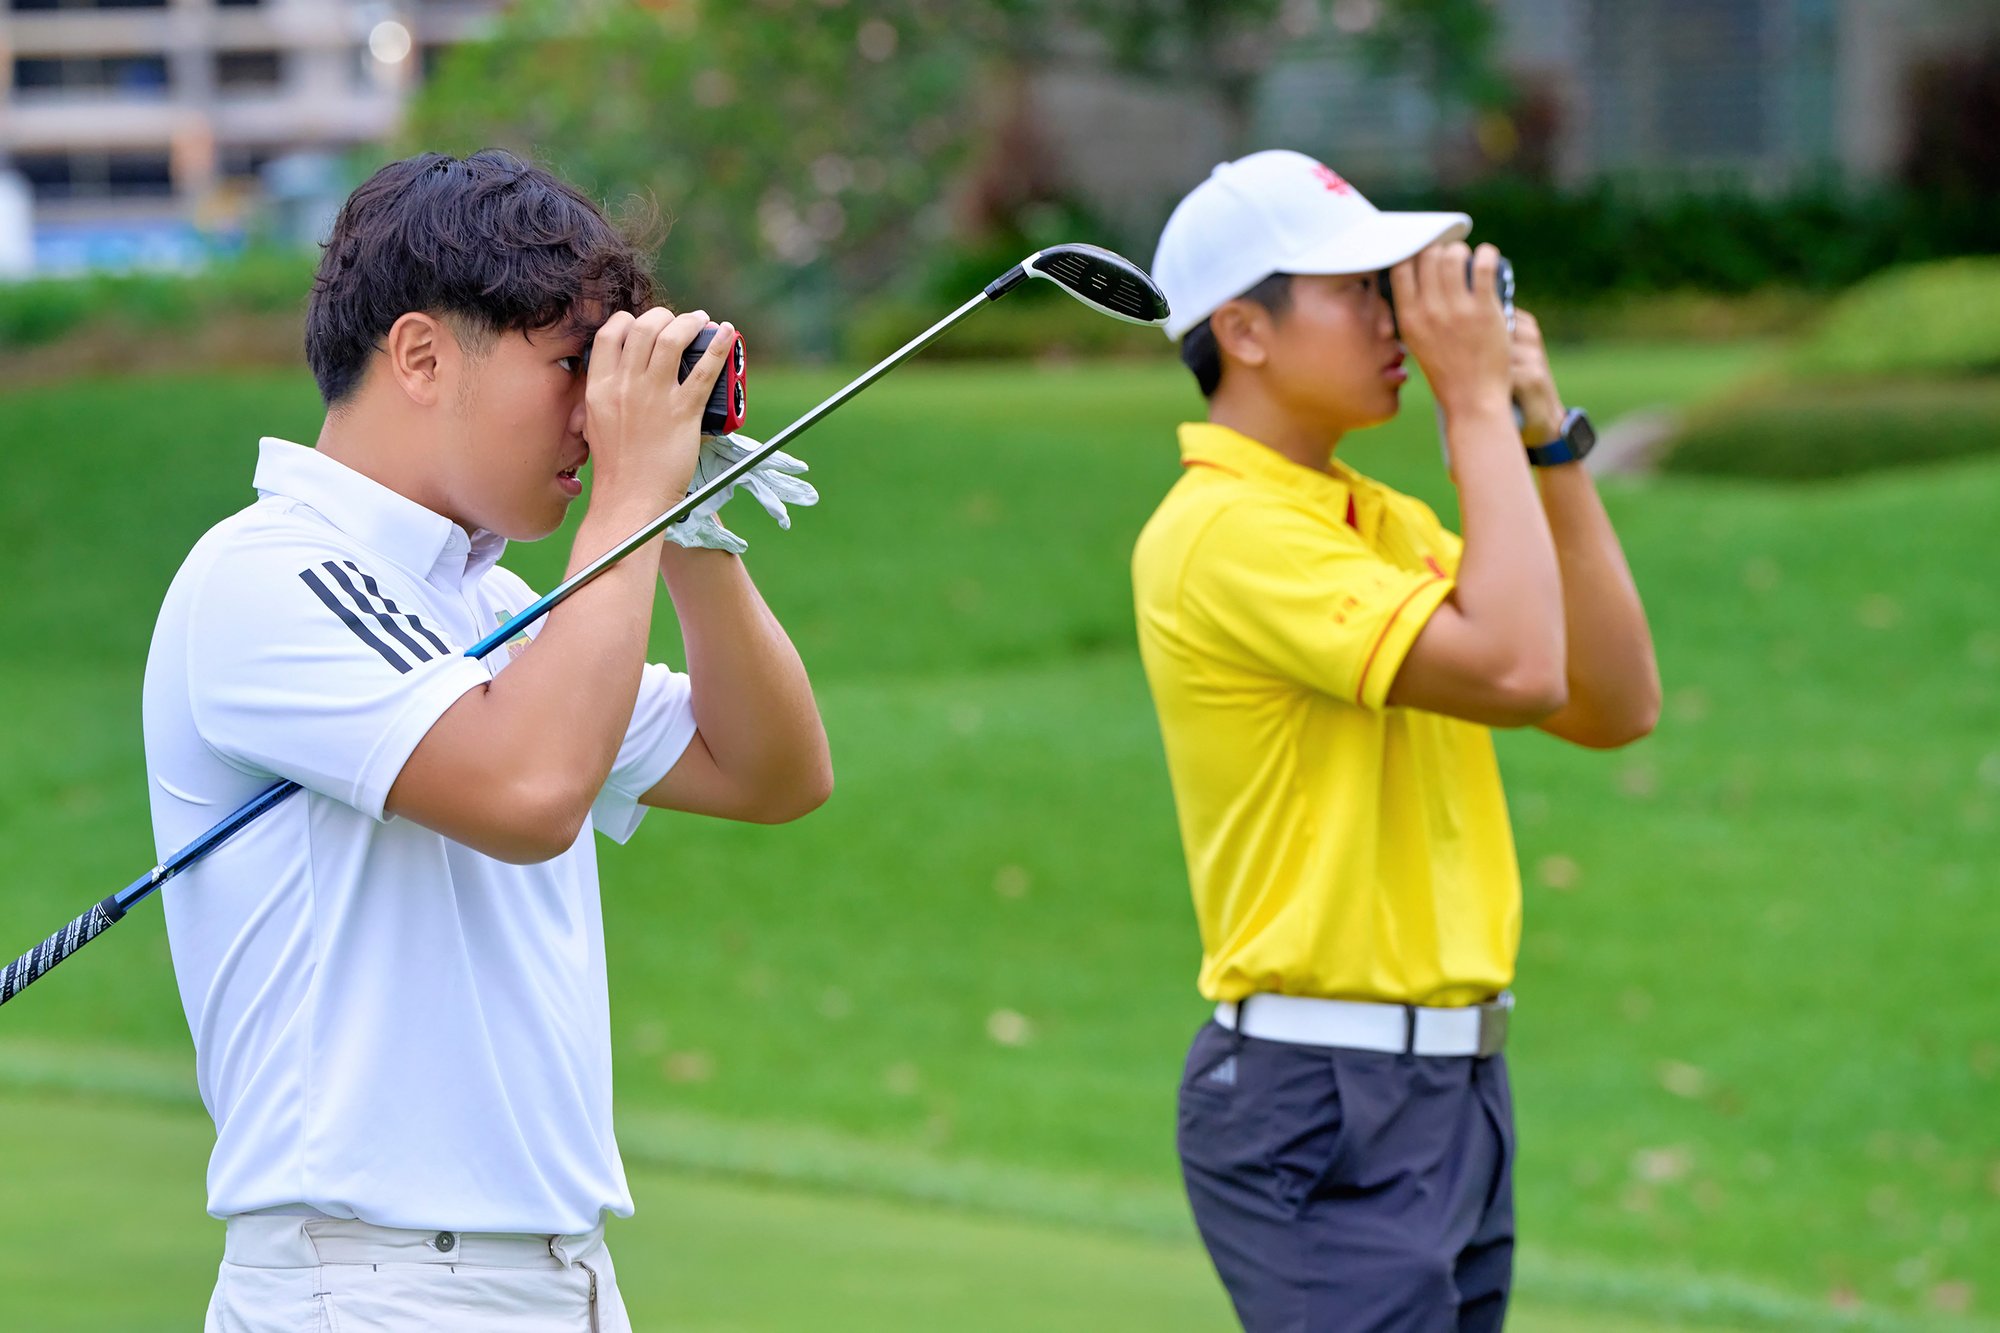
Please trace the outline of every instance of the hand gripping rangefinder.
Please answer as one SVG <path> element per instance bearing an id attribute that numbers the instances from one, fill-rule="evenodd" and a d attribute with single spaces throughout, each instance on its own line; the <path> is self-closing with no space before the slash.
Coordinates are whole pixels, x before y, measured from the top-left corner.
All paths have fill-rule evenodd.
<path id="1" fill-rule="evenodd" d="M 1501 255 L 1496 266 L 1496 293 L 1506 319 L 1506 325 L 1511 335 L 1514 328 L 1515 275 L 1510 261 Z M 1388 305 L 1393 321 L 1395 317 L 1394 299 L 1389 270 L 1383 269 L 1377 279 L 1383 300 Z M 1467 287 L 1471 288 L 1476 280 L 1473 260 L 1468 257 L 1466 273 Z M 1398 324 L 1397 335 L 1400 339 L 1400 328 Z"/>
<path id="2" fill-rule="evenodd" d="M 737 331 L 724 368 L 718 376 L 703 415 L 700 430 L 702 435 L 726 435 L 741 429 L 747 414 L 747 374 L 744 341 Z M 710 325 L 699 332 L 683 353 L 677 379 L 684 382 L 716 336 L 720 326 Z M 587 345 L 583 354 L 585 370 L 589 367 L 591 349 Z"/>

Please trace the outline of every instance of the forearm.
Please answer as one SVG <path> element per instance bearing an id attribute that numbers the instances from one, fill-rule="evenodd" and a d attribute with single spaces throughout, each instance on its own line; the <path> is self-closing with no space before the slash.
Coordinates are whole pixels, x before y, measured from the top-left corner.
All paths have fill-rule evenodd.
<path id="1" fill-rule="evenodd" d="M 831 787 L 831 765 L 826 735 L 803 663 L 784 629 L 766 605 L 740 559 L 725 552 L 666 546 L 659 566 L 682 627 L 697 727 L 718 769 L 751 804 L 789 816 L 820 804 Z"/>
<path id="2" fill-rule="evenodd" d="M 1507 668 L 1529 675 L 1558 674 L 1565 659 L 1565 620 L 1554 541 L 1527 464 L 1514 439 L 1514 426 L 1504 401 L 1447 416 L 1453 478 L 1459 491 L 1464 542 L 1454 599 L 1458 612 L 1497 643 Z"/>
<path id="3" fill-rule="evenodd" d="M 1610 747 L 1628 743 L 1650 732 L 1658 717 L 1661 691 L 1654 651 L 1645 611 L 1616 534 L 1590 476 L 1580 462 L 1540 470 L 1538 487 L 1559 562 L 1563 612 L 1568 629 L 1566 669 L 1570 703 L 1542 724 L 1549 732 L 1584 745 Z"/>
<path id="4" fill-rule="evenodd" d="M 630 721 L 645 661 L 657 590 L 651 575 L 660 543 L 656 538 L 607 570 L 554 608 L 528 650 L 494 679 L 487 702 L 497 742 L 535 757 L 535 766 L 569 790 L 572 804 L 586 810 L 609 774 Z M 567 573 L 574 574 L 642 526 L 648 519 L 608 508 L 592 510 L 580 526 Z"/>
<path id="5" fill-rule="evenodd" d="M 488 854 L 517 862 L 548 859 L 571 844 L 612 767 L 636 700 L 656 589 L 651 570 L 657 556 L 649 545 L 614 566 L 555 608 L 530 646 L 489 684 L 467 693 L 440 717 L 405 763 L 389 793 L 387 809 Z M 637 524 L 610 532 L 617 520 L 600 514 L 586 520 L 578 539 L 578 564 L 610 548 Z"/>

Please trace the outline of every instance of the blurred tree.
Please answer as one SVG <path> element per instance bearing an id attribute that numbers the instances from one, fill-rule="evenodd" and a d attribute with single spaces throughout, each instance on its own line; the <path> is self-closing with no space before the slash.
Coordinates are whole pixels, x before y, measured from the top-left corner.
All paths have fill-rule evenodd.
<path id="1" fill-rule="evenodd" d="M 1479 173 L 1474 159 L 1453 152 L 1456 109 L 1475 112 L 1473 137 L 1478 145 L 1478 157 L 1490 161 L 1511 158 L 1518 144 L 1517 118 L 1505 109 L 1514 94 L 1493 60 L 1499 23 L 1496 7 L 1488 0 L 1389 0 L 1376 6 L 1379 19 L 1361 34 L 1362 56 L 1377 73 L 1403 72 L 1412 74 L 1424 88 L 1431 106 L 1430 168 L 1442 178 Z"/>
<path id="2" fill-rule="evenodd" d="M 1074 219 L 1060 167 L 1037 136 L 1031 74 L 1056 63 L 1113 71 L 1210 99 L 1227 120 L 1233 151 L 1250 150 L 1256 86 L 1292 44 L 1331 23 L 1357 33 L 1366 57 L 1381 67 L 1417 68 L 1441 98 L 1485 98 L 1494 25 L 1484 0 L 519 0 L 488 38 L 454 47 L 411 107 L 406 145 L 462 152 L 499 144 L 544 162 L 603 198 L 637 195 L 656 201 L 671 226 L 662 253 L 662 283 L 671 298 L 759 320 L 765 337 L 809 353 L 830 351 L 842 306 L 912 272 L 911 255 L 933 256 L 952 229 L 1004 242 L 1037 233 L 1037 211 Z"/>
<path id="3" fill-rule="evenodd" d="M 1510 98 L 1511 90 L 1494 63 L 1499 20 L 1496 6 L 1489 0 L 1386 0 L 1377 7 L 1378 19 L 1360 34 L 1362 52 L 1378 72 L 1402 71 L 1415 73 L 1440 109 L 1456 106 L 1479 109 L 1496 107 Z"/>
<path id="4" fill-rule="evenodd" d="M 972 58 L 939 1 L 875 0 L 865 5 L 809 0 L 524 0 L 505 15 L 490 38 L 454 48 L 413 106 L 405 137 L 414 145 L 459 153 L 497 144 L 533 157 L 603 198 L 637 195 L 656 202 L 670 226 L 662 254 L 662 283 L 670 297 L 743 318 L 753 311 L 797 351 L 826 352 L 838 305 L 882 281 L 925 228 L 946 226 L 941 190 L 961 155 L 970 108 L 962 93 Z"/>
<path id="5" fill-rule="evenodd" d="M 1493 65 L 1499 20 L 1491 0 L 983 0 L 964 6 L 1016 61 L 1027 64 L 1054 59 L 1098 56 L 1121 72 L 1210 96 L 1226 116 L 1233 148 L 1249 152 L 1256 90 L 1269 70 L 1302 41 L 1315 40 L 1327 23 L 1350 38 L 1371 69 L 1379 73 L 1414 71 L 1440 106 L 1493 107 L 1505 100 L 1510 92 Z"/>
<path id="6" fill-rule="evenodd" d="M 1106 69 L 1210 103 L 1219 112 L 1229 153 L 1253 151 L 1258 91 L 1269 72 L 1289 55 L 1347 47 L 1372 74 L 1413 73 L 1438 109 L 1431 148 L 1434 170 L 1451 164 L 1452 111 L 1461 106 L 1479 112 L 1481 151 L 1490 151 L 1493 138 L 1505 139 L 1504 157 L 1518 147 L 1516 122 L 1502 111 L 1511 91 L 1493 64 L 1499 24 L 1490 0 L 973 0 L 958 9 L 988 55 L 985 136 L 963 214 L 978 232 L 1017 231 L 1019 209 L 1062 198 L 1063 184 L 1036 136 L 1029 73 L 1056 65 Z"/>

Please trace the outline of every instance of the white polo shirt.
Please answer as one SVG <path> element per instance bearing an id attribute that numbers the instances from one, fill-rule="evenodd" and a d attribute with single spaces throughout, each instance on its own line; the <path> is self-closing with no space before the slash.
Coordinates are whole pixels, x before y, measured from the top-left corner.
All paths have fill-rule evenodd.
<path id="1" fill-rule="evenodd" d="M 462 651 L 537 596 L 517 576 L 495 565 L 505 540 L 476 535 L 318 452 L 271 438 L 261 442 L 256 503 L 212 528 L 194 547 L 167 592 L 151 646 L 144 687 L 144 730 L 156 843 L 165 857 L 279 777 L 304 787 L 180 876 L 162 892 L 177 979 L 195 1046 L 199 1088 L 218 1130 L 207 1182 L 214 1216 L 299 1204 L 389 1227 L 571 1234 L 633 1209 L 613 1131 L 608 1001 L 593 827 L 624 842 L 644 814 L 637 800 L 679 760 L 695 730 L 686 676 L 649 665 L 618 761 L 581 837 L 557 859 L 523 867 L 500 862 L 383 810 L 392 782 L 420 739 L 452 702 L 505 667 L 525 641 L 471 661 Z"/>

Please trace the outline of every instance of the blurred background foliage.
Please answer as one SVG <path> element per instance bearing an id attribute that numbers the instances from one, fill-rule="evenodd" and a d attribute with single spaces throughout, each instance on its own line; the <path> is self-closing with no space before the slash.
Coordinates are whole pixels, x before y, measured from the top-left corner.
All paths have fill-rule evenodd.
<path id="1" fill-rule="evenodd" d="M 450 47 L 413 100 L 401 139 L 349 161 L 355 181 L 389 155 L 501 145 L 546 164 L 603 198 L 631 229 L 656 241 L 665 299 L 724 313 L 747 329 L 757 361 L 875 361 L 1036 247 L 1073 238 L 1108 244 L 1144 263 L 1177 192 L 1106 191 L 1131 132 L 1050 124 L 1103 106 L 1051 98 L 1050 72 L 1130 88 L 1155 115 L 1182 101 L 1210 109 L 1225 155 L 1272 145 L 1271 123 L 1274 77 L 1313 66 L 1308 31 L 1347 30 L 1373 95 L 1414 87 L 1429 108 L 1420 171 L 1362 185 L 1381 207 L 1463 209 L 1515 262 L 1522 300 L 1559 342 L 1794 340 L 1765 376 L 1677 410 L 1673 435 L 1657 453 L 1675 471 L 1800 480 L 1978 452 L 2000 443 L 2000 277 L 1990 254 L 2000 246 L 2000 46 L 1973 44 L 1921 62 L 1905 80 L 1909 128 L 1896 171 L 1863 185 L 1811 170 L 1776 179 L 1670 170 L 1563 178 L 1549 92 L 1499 58 L 1496 8 L 1478 0 L 954 0 L 519 0 L 483 39 Z M 311 256 L 258 246 L 190 275 L 143 272 L 0 284 L 0 382 L 36 381 L 52 374 L 295 361 Z M 1162 358 L 1158 334 L 1103 320 L 1036 283 L 934 347 L 933 358 Z M 1341 143 L 1298 140 L 1293 145 L 1344 162 Z"/>

